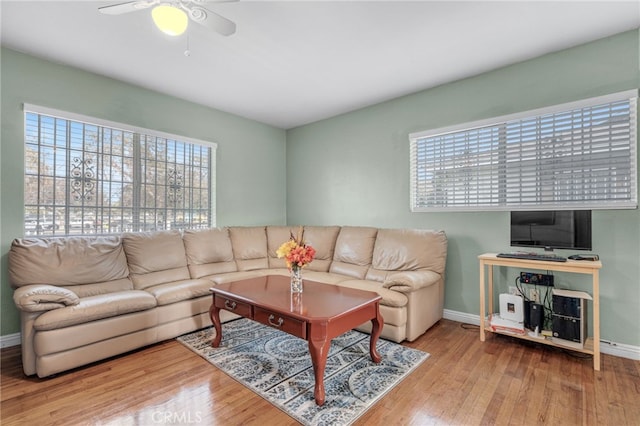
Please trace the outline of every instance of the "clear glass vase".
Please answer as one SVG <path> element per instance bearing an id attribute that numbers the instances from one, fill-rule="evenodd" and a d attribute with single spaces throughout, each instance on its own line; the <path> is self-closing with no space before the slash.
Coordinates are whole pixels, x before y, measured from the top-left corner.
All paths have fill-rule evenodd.
<path id="1" fill-rule="evenodd" d="M 301 268 L 299 267 L 297 268 L 292 268 L 291 271 L 291 282 L 290 280 L 291 288 L 291 292 L 294 293 L 302 293 L 303 291 L 303 283 L 302 279 Z"/>
<path id="2" fill-rule="evenodd" d="M 303 313 L 303 303 L 302 299 L 303 295 L 301 292 L 292 292 L 290 293 L 291 301 L 290 308 L 291 312 L 299 313 L 299 314 Z"/>

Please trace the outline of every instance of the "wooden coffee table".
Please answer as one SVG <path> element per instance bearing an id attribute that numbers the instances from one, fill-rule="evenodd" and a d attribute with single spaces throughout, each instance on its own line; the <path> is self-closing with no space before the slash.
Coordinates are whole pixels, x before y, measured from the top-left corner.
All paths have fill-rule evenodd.
<path id="1" fill-rule="evenodd" d="M 372 330 L 370 340 L 370 355 L 373 361 L 377 363 L 381 361 L 376 345 L 384 323 L 379 311 L 380 296 L 376 293 L 304 280 L 304 293 L 290 293 L 290 277 L 274 275 L 219 284 L 212 288 L 213 302 L 210 309 L 210 316 L 216 331 L 212 346 L 218 348 L 222 337 L 222 331 L 219 312 L 223 309 L 272 327 L 276 328 L 308 341 L 315 379 L 314 397 L 317 404 L 321 405 L 325 402 L 324 373 L 328 354 L 332 339 L 368 321 L 372 321 Z"/>

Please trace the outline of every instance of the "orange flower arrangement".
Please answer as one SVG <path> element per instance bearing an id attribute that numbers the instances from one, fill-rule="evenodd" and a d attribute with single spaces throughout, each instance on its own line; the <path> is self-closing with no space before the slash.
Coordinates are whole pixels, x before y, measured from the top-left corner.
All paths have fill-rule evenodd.
<path id="1" fill-rule="evenodd" d="M 278 258 L 284 258 L 286 262 L 288 269 L 292 270 L 296 270 L 304 267 L 314 259 L 316 253 L 315 249 L 304 241 L 304 231 L 301 226 L 296 236 L 295 237 L 291 231 L 289 240 L 281 245 L 276 252 Z"/>

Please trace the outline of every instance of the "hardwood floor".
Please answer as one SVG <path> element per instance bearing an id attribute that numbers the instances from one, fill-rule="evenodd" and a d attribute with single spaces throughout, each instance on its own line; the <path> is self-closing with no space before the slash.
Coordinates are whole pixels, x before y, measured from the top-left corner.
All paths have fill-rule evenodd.
<path id="1" fill-rule="evenodd" d="M 477 328 L 446 320 L 442 320 L 418 340 L 405 345 L 429 352 L 431 357 L 362 416 L 355 425 L 503 425 L 507 424 L 640 425 L 640 362 L 607 355 L 602 355 L 602 371 L 594 372 L 591 357 L 577 357 L 554 348 L 490 334 L 486 342 L 480 342 Z M 132 425 L 187 424 L 216 425 L 293 425 L 297 422 L 178 343 L 172 340 L 46 379 L 23 376 L 18 346 L 1 350 L 1 425 Z"/>

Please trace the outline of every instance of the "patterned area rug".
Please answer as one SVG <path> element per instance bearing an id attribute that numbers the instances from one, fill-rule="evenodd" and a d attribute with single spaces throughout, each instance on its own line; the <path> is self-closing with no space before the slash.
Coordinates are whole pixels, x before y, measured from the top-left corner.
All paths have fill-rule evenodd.
<path id="1" fill-rule="evenodd" d="M 211 348 L 213 328 L 204 329 L 178 338 L 180 342 L 244 385 L 248 387 L 298 421 L 306 425 L 349 425 L 426 359 L 430 354 L 380 339 L 376 347 L 382 358 L 380 365 L 371 361 L 369 353 L 369 335 L 355 331 L 350 331 L 332 341 L 325 372 L 325 388 L 326 400 L 323 406 L 316 406 L 314 399 L 314 376 L 307 342 L 270 327 L 243 318 L 223 324 L 222 341 L 219 348 Z"/>

